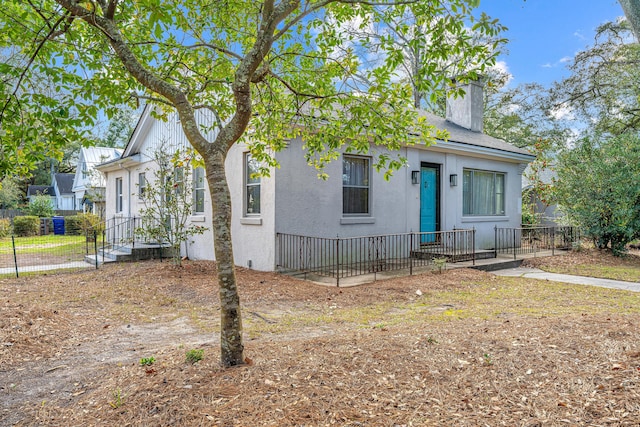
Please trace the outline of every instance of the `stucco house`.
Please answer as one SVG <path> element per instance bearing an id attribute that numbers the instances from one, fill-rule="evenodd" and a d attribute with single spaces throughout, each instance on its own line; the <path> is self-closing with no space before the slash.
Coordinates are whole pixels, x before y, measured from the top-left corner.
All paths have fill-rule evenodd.
<path id="1" fill-rule="evenodd" d="M 404 147 L 401 153 L 408 161 L 409 166 L 398 171 L 387 181 L 373 169 L 371 156 L 345 154 L 325 168 L 330 178 L 324 181 L 318 179 L 316 170 L 308 166 L 304 159 L 301 140 L 292 140 L 288 148 L 275 155 L 282 168 L 273 170 L 269 178 L 251 178 L 254 163 L 246 147 L 240 144 L 233 147 L 226 159 L 227 175 L 233 206 L 232 229 L 236 265 L 267 271 L 276 269 L 277 234 L 281 233 L 323 237 L 344 237 L 475 228 L 475 244 L 477 248 L 494 248 L 494 227 L 519 227 L 521 222 L 522 172 L 535 157 L 527 151 L 482 133 L 482 86 L 472 83 L 466 90 L 466 97 L 448 100 L 446 119 L 428 114 L 429 121 L 439 128 L 448 130 L 450 138 L 431 146 L 419 145 Z M 165 122 L 152 118 L 148 107 L 143 113 L 121 157 L 96 167 L 106 175 L 106 219 L 138 216 L 143 203 L 140 187 L 152 166 L 153 152 L 163 140 L 170 140 L 178 146 L 188 146 L 176 116 Z M 191 259 L 214 259 L 210 201 L 202 170 L 194 171 L 194 211 L 190 221 L 210 228 L 203 235 L 195 236 L 184 251 Z"/>
<path id="2" fill-rule="evenodd" d="M 104 216 L 105 208 L 105 186 L 106 182 L 103 174 L 95 169 L 96 164 L 97 165 L 121 156 L 122 150 L 109 147 L 82 147 L 79 156 L 75 174 L 72 185 L 72 191 L 74 194 L 76 209 L 96 214 L 100 216 Z"/>

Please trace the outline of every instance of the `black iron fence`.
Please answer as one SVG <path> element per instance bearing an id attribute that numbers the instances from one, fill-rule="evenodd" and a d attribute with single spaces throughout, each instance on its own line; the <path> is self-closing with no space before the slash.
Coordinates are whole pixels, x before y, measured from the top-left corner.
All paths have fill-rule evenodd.
<path id="1" fill-rule="evenodd" d="M 32 236 L 19 236 L 13 235 L 0 239 L 0 276 L 18 276 L 26 274 L 34 274 L 56 270 L 73 270 L 87 268 L 98 268 L 98 251 L 102 244 L 101 239 L 103 234 L 90 231 L 85 233 L 77 235 L 52 234 Z"/>
<path id="2" fill-rule="evenodd" d="M 469 260 L 475 263 L 475 230 L 460 229 L 458 230 L 423 233 L 409 233 L 356 237 L 342 238 L 324 238 L 280 233 L 276 234 L 276 264 L 279 271 L 286 272 L 298 272 L 305 275 L 310 274 L 334 278 L 338 287 L 342 278 L 400 270 L 407 270 L 411 275 L 415 267 L 431 266 L 440 262 Z"/>
<path id="3" fill-rule="evenodd" d="M 549 227 L 495 228 L 495 246 L 496 254 L 512 254 L 515 260 L 518 255 L 531 254 L 544 251 L 550 251 L 553 256 L 556 250 L 567 250 L 571 249 L 574 243 L 580 241 L 580 235 L 578 227 L 566 226 L 551 226 Z"/>

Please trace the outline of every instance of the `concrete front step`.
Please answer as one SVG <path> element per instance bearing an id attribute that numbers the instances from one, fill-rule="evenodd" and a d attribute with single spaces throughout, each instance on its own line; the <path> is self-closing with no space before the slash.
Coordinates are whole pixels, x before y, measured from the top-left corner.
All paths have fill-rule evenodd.
<path id="1" fill-rule="evenodd" d="M 144 260 L 151 259 L 168 258 L 172 257 L 172 251 L 170 247 L 159 245 L 137 245 L 134 247 L 119 247 L 118 249 L 98 250 L 98 256 L 100 260 L 104 258 L 106 262 L 115 261 L 115 262 Z M 111 261 L 107 261 L 108 258 Z"/>

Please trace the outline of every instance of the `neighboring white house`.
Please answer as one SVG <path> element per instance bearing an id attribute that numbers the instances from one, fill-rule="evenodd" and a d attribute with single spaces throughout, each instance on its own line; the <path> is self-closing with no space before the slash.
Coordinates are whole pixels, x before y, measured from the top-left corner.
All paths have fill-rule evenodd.
<path id="1" fill-rule="evenodd" d="M 107 147 L 82 147 L 80 153 L 72 186 L 72 191 L 75 196 L 75 203 L 76 209 L 92 213 L 103 216 L 105 211 L 105 179 L 102 173 L 96 170 L 95 166 L 121 156 L 123 150 Z"/>
<path id="2" fill-rule="evenodd" d="M 55 209 L 56 202 L 55 199 L 55 191 L 53 186 L 41 185 L 29 185 L 27 189 L 27 199 L 30 204 L 36 196 L 41 195 L 50 196 L 51 207 Z"/>
<path id="3" fill-rule="evenodd" d="M 288 148 L 275 155 L 282 168 L 272 170 L 270 178 L 250 178 L 254 165 L 246 147 L 240 144 L 233 146 L 226 159 L 227 175 L 233 206 L 232 229 L 235 264 L 267 271 L 276 269 L 276 233 L 335 238 L 426 231 L 439 231 L 476 228 L 475 244 L 478 249 L 494 247 L 494 227 L 519 227 L 521 222 L 522 174 L 527 164 L 536 157 L 529 152 L 482 133 L 482 87 L 473 85 L 466 89 L 467 96 L 448 102 L 447 119 L 428 114 L 429 121 L 439 128 L 448 130 L 450 138 L 428 147 L 419 145 L 403 148 L 400 154 L 408 159 L 409 167 L 399 170 L 387 181 L 373 169 L 371 156 L 346 154 L 327 166 L 328 180 L 317 179 L 317 171 L 306 164 L 301 140 L 292 140 Z M 138 185 L 153 168 L 153 151 L 163 141 L 169 140 L 177 146 L 187 146 L 187 142 L 175 115 L 165 122 L 154 119 L 147 108 L 142 115 L 122 156 L 98 167 L 106 176 L 106 218 L 138 216 L 143 205 Z M 192 259 L 214 259 L 210 199 L 205 179 L 198 179 L 199 171 L 194 174 L 194 210 L 191 220 L 210 229 L 202 235 L 195 236 L 184 252 Z"/>
<path id="4" fill-rule="evenodd" d="M 75 175 L 68 173 L 54 173 L 52 179 L 52 186 L 54 190 L 55 198 L 55 204 L 54 208 L 57 210 L 78 210 L 75 198 L 75 194 L 72 190 Z"/>

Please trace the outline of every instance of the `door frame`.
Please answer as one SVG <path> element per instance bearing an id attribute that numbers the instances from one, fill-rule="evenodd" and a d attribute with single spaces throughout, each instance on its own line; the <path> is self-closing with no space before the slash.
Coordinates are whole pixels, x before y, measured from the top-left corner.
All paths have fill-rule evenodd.
<path id="1" fill-rule="evenodd" d="M 435 169 L 436 173 L 436 193 L 435 197 L 436 209 L 436 219 L 435 230 L 436 232 L 441 231 L 441 212 L 442 208 L 441 191 L 441 171 L 442 165 L 440 164 L 425 162 L 421 162 L 420 167 L 420 172 L 422 175 L 422 168 L 428 168 Z M 419 229 L 422 233 L 422 223 L 421 219 L 422 201 L 423 193 L 421 184 L 420 189 L 420 201 L 419 224 Z"/>

